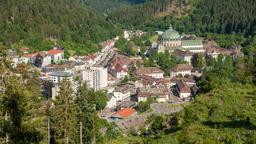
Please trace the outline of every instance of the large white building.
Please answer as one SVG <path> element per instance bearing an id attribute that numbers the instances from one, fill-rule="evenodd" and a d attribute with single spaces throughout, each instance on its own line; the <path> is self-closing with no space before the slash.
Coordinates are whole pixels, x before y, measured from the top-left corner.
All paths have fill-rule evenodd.
<path id="1" fill-rule="evenodd" d="M 189 51 L 193 53 L 202 53 L 205 51 L 203 47 L 203 44 L 202 39 L 196 38 L 191 39 L 187 39 L 180 35 L 177 31 L 173 29 L 172 25 L 170 25 L 169 29 L 164 32 L 159 36 L 158 41 L 158 52 L 160 53 L 164 53 L 165 51 L 169 51 L 171 54 L 174 50 L 178 49 L 184 51 Z"/>
<path id="2" fill-rule="evenodd" d="M 95 90 L 99 90 L 103 88 L 107 87 L 108 77 L 107 69 L 102 67 L 89 67 L 91 68 L 86 68 L 82 73 L 82 80 L 87 82 L 88 85 Z"/>

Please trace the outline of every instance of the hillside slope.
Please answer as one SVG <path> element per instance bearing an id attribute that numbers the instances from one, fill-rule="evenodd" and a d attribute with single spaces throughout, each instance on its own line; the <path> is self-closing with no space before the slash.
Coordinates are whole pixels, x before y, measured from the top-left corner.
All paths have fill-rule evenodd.
<path id="1" fill-rule="evenodd" d="M 46 0 L 42 1 L 20 0 L 0 0 L 0 41 L 5 45 L 11 45 L 19 43 L 20 45 L 24 45 L 36 49 L 45 49 L 45 47 L 37 45 L 44 45 L 45 40 L 53 39 L 59 41 L 77 43 L 85 45 L 89 47 L 94 44 L 112 37 L 118 34 L 115 27 L 111 24 L 105 21 L 105 19 L 96 15 L 88 10 L 82 6 L 78 2 L 71 0 Z"/>

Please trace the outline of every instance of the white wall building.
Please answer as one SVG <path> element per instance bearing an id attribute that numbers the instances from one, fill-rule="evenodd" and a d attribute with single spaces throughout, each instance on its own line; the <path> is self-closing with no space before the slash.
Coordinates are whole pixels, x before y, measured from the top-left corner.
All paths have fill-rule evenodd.
<path id="1" fill-rule="evenodd" d="M 144 68 L 140 68 L 135 72 L 137 76 L 141 76 L 145 75 L 143 76 L 148 76 L 154 78 L 159 79 L 164 77 L 164 72 L 158 68 L 156 67 L 142 67 Z"/>
<path id="2" fill-rule="evenodd" d="M 91 68 L 86 68 L 82 73 L 82 80 L 87 82 L 88 85 L 95 90 L 99 90 L 103 88 L 107 87 L 108 77 L 107 69 L 102 67 L 89 67 Z"/>
<path id="3" fill-rule="evenodd" d="M 171 69 L 170 73 L 170 77 L 172 78 L 178 76 L 178 75 L 182 75 L 183 77 L 187 75 L 191 75 L 191 72 L 193 67 L 191 65 L 187 64 L 179 64 L 177 65 Z"/>
<path id="4" fill-rule="evenodd" d="M 107 103 L 106 108 L 111 108 L 116 107 L 117 102 L 117 98 L 112 94 L 109 94 L 107 98 L 108 98 L 108 99 Z"/>
<path id="5" fill-rule="evenodd" d="M 57 62 L 63 60 L 64 60 L 64 50 L 54 49 L 50 50 L 46 53 L 50 56 L 51 56 L 51 61 L 53 62 Z"/>
<path id="6" fill-rule="evenodd" d="M 67 78 L 68 81 L 69 79 L 72 83 L 73 79 L 73 73 L 69 72 L 61 71 L 57 72 L 53 72 L 49 74 L 49 80 L 50 80 L 54 83 L 56 84 L 61 82 L 63 79 Z"/>

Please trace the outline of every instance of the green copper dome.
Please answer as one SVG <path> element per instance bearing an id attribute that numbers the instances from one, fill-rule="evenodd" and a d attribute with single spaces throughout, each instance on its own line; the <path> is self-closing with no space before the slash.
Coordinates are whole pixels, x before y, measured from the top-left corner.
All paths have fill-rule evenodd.
<path id="1" fill-rule="evenodd" d="M 181 38 L 179 33 L 172 28 L 172 25 L 170 25 L 169 29 L 164 32 L 161 36 L 160 39 L 165 40 L 176 40 Z"/>

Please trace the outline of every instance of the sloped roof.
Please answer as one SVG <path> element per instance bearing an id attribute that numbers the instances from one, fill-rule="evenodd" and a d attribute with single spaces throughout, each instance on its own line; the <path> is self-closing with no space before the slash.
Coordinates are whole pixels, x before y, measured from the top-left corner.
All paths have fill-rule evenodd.
<path id="1" fill-rule="evenodd" d="M 63 50 L 53 49 L 51 50 L 50 50 L 46 53 L 49 55 L 55 55 L 59 53 L 63 53 L 65 51 Z"/>
<path id="2" fill-rule="evenodd" d="M 111 116 L 113 117 L 122 118 L 126 118 L 130 116 L 136 112 L 137 111 L 131 108 L 125 108 L 123 109 L 118 111 Z"/>
<path id="3" fill-rule="evenodd" d="M 183 57 L 188 56 L 193 56 L 193 53 L 189 51 L 184 51 L 177 49 L 175 49 L 174 52 L 173 52 L 175 56 Z"/>
<path id="4" fill-rule="evenodd" d="M 156 67 L 142 67 L 144 68 L 140 68 L 136 70 L 136 74 L 139 75 L 153 74 L 156 73 L 164 73 L 162 70 Z"/>
<path id="5" fill-rule="evenodd" d="M 203 45 L 203 43 L 202 39 L 197 39 L 193 40 L 183 40 L 182 42 L 182 46 L 190 46 Z"/>
<path id="6" fill-rule="evenodd" d="M 179 89 L 180 93 L 191 93 L 191 90 L 187 84 L 182 80 L 181 80 L 177 82 L 177 85 Z"/>
<path id="7" fill-rule="evenodd" d="M 190 69 L 190 72 L 193 68 L 191 65 L 187 64 L 178 64 L 172 68 L 171 71 L 175 72 L 184 71 L 189 71 Z"/>
<path id="8" fill-rule="evenodd" d="M 23 57 L 30 58 L 31 58 L 37 55 L 39 53 L 32 53 L 30 54 L 24 54 Z"/>

